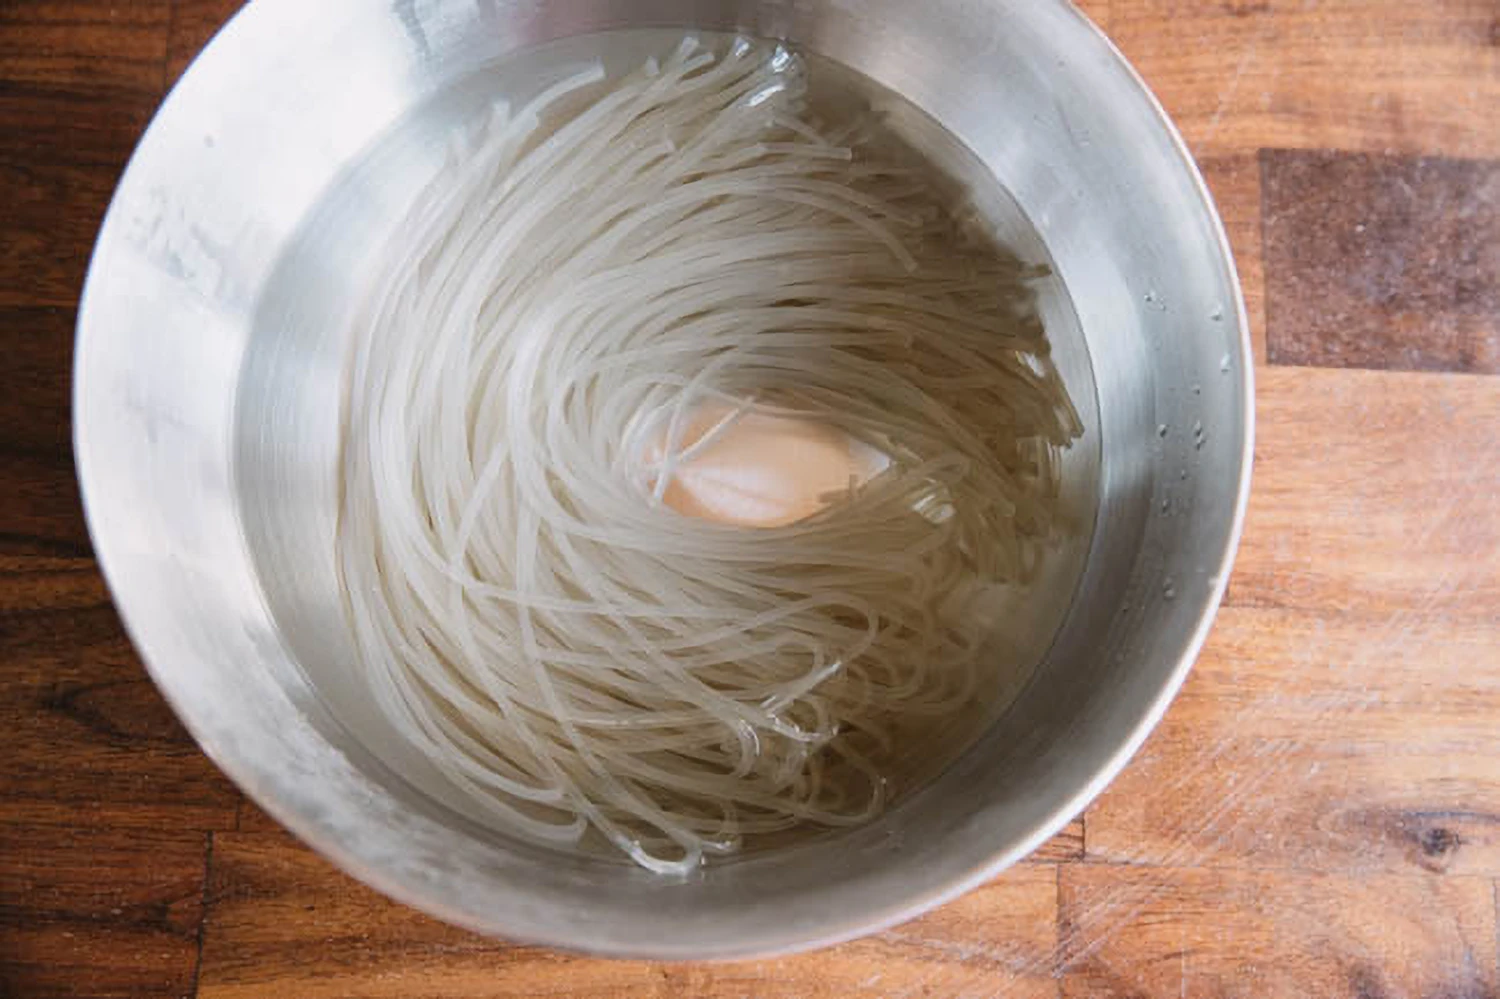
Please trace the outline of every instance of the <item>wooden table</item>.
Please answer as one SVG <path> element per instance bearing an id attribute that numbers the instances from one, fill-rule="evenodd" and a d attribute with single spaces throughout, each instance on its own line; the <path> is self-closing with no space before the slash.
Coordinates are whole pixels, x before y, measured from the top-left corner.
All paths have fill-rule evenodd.
<path id="1" fill-rule="evenodd" d="M 92 559 L 71 470 L 68 397 L 73 314 L 92 239 L 120 167 L 165 89 L 235 4 L 234 0 L 0 0 L 0 767 L 0 996 L 405 997 L 1301 997 L 1493 999 L 1500 994 L 1500 374 L 1500 0 L 1090 0 L 1088 8 L 1147 77 L 1183 129 L 1221 203 L 1247 287 L 1261 372 L 1257 488 L 1239 566 L 1208 651 L 1159 732 L 1088 816 L 1031 861 L 925 919 L 827 953 L 735 967 L 609 963 L 483 941 L 396 906 L 340 874 L 267 821 L 202 757 L 161 702 L 124 637 Z"/>

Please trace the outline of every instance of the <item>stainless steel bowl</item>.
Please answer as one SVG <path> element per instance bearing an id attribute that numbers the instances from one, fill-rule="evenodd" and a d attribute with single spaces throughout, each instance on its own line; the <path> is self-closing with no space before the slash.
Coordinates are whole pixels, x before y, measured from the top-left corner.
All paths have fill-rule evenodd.
<path id="1" fill-rule="evenodd" d="M 212 43 L 162 107 L 122 181 L 97 246 L 80 315 L 75 384 L 76 456 L 96 548 L 130 632 L 160 687 L 211 757 L 267 811 L 352 874 L 417 908 L 484 933 L 610 955 L 693 958 L 761 956 L 830 944 L 896 923 L 957 895 L 1024 856 L 1080 812 L 1137 749 L 1183 681 L 1220 600 L 1243 518 L 1251 458 L 1252 388 L 1246 316 L 1223 230 L 1188 153 L 1156 103 L 1110 43 L 1061 0 L 460 0 L 256 0 Z M 866 828 L 712 868 L 688 883 L 666 883 L 627 865 L 510 842 L 464 817 L 380 731 L 353 671 L 333 583 L 331 548 L 342 315 L 365 257 L 399 218 L 401 182 L 429 169 L 481 68 L 506 55 L 589 32 L 675 25 L 779 37 L 853 68 L 914 102 L 965 143 L 1030 216 L 1070 293 L 1097 386 L 1097 524 L 1073 604 L 1029 686 L 977 745 L 924 789 Z M 353 166 L 399 120 L 401 141 L 387 145 L 379 185 Z"/>

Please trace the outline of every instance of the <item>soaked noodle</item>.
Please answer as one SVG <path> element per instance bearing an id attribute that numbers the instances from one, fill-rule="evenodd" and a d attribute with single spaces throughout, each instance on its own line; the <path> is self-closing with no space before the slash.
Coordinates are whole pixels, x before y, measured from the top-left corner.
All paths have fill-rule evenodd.
<path id="1" fill-rule="evenodd" d="M 422 195 L 394 246 L 350 365 L 338 554 L 350 620 L 370 683 L 387 717 L 500 827 L 552 843 L 576 843 L 592 830 L 649 870 L 680 874 L 753 838 L 805 824 L 833 827 L 863 822 L 886 807 L 886 769 L 913 718 L 939 725 L 983 695 L 976 663 L 987 636 L 965 607 L 988 587 L 1025 585 L 1057 533 L 1058 455 L 1081 428 L 1051 360 L 1031 289 L 1039 273 L 961 227 L 917 168 L 876 148 L 866 124 L 833 129 L 808 112 L 799 59 L 744 42 L 722 56 L 687 41 L 668 59 L 611 82 L 595 67 L 560 83 L 514 114 L 498 108 Z M 783 527 L 750 529 L 684 517 L 662 502 L 673 471 L 746 414 L 785 415 L 834 427 L 890 461 L 811 518 Z M 694 441 L 686 428 L 705 405 L 727 414 Z"/>

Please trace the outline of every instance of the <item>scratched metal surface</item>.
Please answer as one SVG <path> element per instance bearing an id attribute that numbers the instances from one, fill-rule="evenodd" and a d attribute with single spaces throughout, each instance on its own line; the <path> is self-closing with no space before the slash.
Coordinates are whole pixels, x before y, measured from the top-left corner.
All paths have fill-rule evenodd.
<path id="1" fill-rule="evenodd" d="M 0 995 L 847 997 L 1497 997 L 1500 987 L 1500 387 L 1499 283 L 1500 12 L 1493 0 L 1094 0 L 1085 6 L 1132 59 L 1183 129 L 1219 201 L 1245 279 L 1261 363 L 1256 495 L 1229 599 L 1199 666 L 1159 732 L 1083 821 L 1021 867 L 917 922 L 828 952 L 783 961 L 711 966 L 603 962 L 482 941 L 399 908 L 337 873 L 244 803 L 200 755 L 159 702 L 107 606 L 74 497 L 66 430 L 71 313 L 91 236 L 125 155 L 166 86 L 236 4 L 230 0 L 22 0 L 0 8 L 0 216 L 0 335 L 9 359 L 0 373 L 0 437 L 8 486 L 0 503 L 0 881 Z"/>

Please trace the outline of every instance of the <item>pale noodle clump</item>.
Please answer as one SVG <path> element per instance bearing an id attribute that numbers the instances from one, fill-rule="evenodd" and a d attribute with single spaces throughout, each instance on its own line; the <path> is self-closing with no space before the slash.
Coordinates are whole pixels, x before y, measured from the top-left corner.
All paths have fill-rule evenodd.
<path id="1" fill-rule="evenodd" d="M 884 762 L 923 749 L 898 742 L 913 718 L 940 723 L 979 697 L 982 629 L 960 611 L 978 589 L 1025 583 L 1057 533 L 1058 455 L 1081 431 L 1035 312 L 1035 269 L 962 231 L 918 169 L 880 154 L 863 127 L 834 130 L 807 112 L 798 58 L 745 42 L 720 55 L 687 41 L 671 58 L 614 81 L 595 68 L 551 89 L 514 116 L 499 110 L 420 197 L 374 291 L 350 367 L 337 547 L 348 611 L 368 679 L 390 720 L 505 830 L 551 842 L 576 843 L 591 829 L 651 871 L 683 873 L 751 838 L 805 824 L 842 827 L 874 817 L 887 803 Z M 809 519 L 778 528 L 743 528 L 686 517 L 660 502 L 673 465 L 692 458 L 682 430 L 705 405 L 729 414 L 780 414 L 837 428 L 890 462 Z"/>

